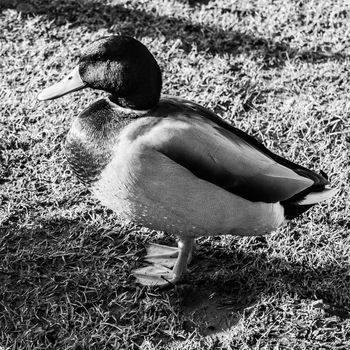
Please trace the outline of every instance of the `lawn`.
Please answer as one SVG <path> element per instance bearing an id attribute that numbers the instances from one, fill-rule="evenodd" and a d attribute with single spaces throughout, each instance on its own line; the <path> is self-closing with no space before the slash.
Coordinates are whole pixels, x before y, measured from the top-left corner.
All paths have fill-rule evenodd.
<path id="1" fill-rule="evenodd" d="M 349 195 L 350 151 L 350 4 L 343 0 L 256 0 L 222 1 L 169 0 L 155 1 L 51 0 L 0 0 L 0 337 L 0 350 L 47 349 L 350 349 L 350 216 Z M 45 87 L 61 78 L 74 67 L 81 47 L 95 39 L 113 33 L 129 34 L 142 41 L 157 58 L 163 73 L 163 93 L 187 98 L 208 107 L 236 126 L 256 137 L 276 153 L 317 171 L 324 170 L 339 193 L 329 202 L 319 204 L 302 216 L 268 236 L 256 238 L 226 237 L 200 238 L 189 273 L 177 287 L 166 290 L 154 290 L 135 285 L 131 270 L 141 266 L 146 244 L 152 242 L 175 244 L 175 237 L 121 221 L 117 216 L 99 204 L 70 171 L 63 152 L 65 137 L 74 118 L 102 93 L 84 90 L 50 102 L 39 102 L 35 97 Z"/>

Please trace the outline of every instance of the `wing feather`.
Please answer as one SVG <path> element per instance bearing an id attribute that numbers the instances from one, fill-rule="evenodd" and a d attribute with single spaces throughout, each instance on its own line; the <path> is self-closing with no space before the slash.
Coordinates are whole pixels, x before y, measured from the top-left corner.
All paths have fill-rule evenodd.
<path id="1" fill-rule="evenodd" d="M 279 163 L 248 142 L 239 135 L 204 117 L 199 113 L 190 109 L 181 110 L 171 113 L 167 112 L 160 123 L 151 128 L 142 138 L 148 145 L 190 171 L 196 176 L 244 198 L 255 202 L 260 201 L 269 203 L 287 200 L 315 183 L 312 179 L 298 174 L 290 168 Z"/>

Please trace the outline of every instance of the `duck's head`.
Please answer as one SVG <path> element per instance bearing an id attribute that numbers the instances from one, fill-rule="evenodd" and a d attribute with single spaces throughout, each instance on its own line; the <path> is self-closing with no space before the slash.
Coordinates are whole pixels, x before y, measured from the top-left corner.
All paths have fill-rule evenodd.
<path id="1" fill-rule="evenodd" d="M 140 110 L 149 109 L 156 105 L 159 101 L 162 83 L 160 69 L 154 57 L 144 45 L 136 39 L 126 36 L 111 36 L 103 38 L 97 40 L 82 50 L 78 65 L 64 78 L 59 82 L 41 92 L 38 97 L 39 100 L 47 100 L 57 98 L 71 92 L 87 87 L 106 91 L 112 94 L 111 100 L 121 106 Z"/>

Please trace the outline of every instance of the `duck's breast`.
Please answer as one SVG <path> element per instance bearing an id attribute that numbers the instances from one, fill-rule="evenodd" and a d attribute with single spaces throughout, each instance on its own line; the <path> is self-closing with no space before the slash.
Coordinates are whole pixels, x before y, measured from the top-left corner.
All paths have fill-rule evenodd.
<path id="1" fill-rule="evenodd" d="M 84 183 L 89 186 L 99 179 L 102 172 L 113 157 L 113 150 L 118 140 L 118 136 L 122 128 L 129 123 L 132 119 L 127 117 L 117 118 L 109 102 L 105 98 L 97 101 L 84 110 L 74 121 L 67 136 L 65 150 L 67 159 L 75 175 Z"/>

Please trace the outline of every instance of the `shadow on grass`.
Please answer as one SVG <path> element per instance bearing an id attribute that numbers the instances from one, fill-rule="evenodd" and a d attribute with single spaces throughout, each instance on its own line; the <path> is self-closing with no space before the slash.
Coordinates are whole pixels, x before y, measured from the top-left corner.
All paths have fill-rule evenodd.
<path id="1" fill-rule="evenodd" d="M 299 301 L 306 299 L 323 302 L 326 307 L 326 316 L 336 316 L 342 319 L 350 319 L 350 299 L 348 293 L 350 289 L 350 279 L 346 277 L 350 266 L 346 265 L 341 267 L 336 262 L 321 268 L 314 269 L 299 263 L 289 263 L 284 259 L 272 258 L 264 252 L 254 252 L 253 246 L 251 252 L 233 251 L 229 254 L 220 249 L 214 251 L 199 245 L 199 250 L 191 267 L 191 274 L 188 278 L 190 282 L 179 290 L 180 309 L 187 315 L 191 315 L 192 322 L 186 324 L 190 330 L 199 329 L 203 335 L 222 335 L 225 331 L 230 329 L 239 321 L 241 316 L 248 313 L 252 306 L 259 302 L 262 296 L 270 296 L 287 294 Z M 257 242 L 264 238 L 256 237 Z"/>
<path id="2" fill-rule="evenodd" d="M 107 29 L 112 33 L 121 33 L 132 36 L 149 36 L 157 39 L 163 36 L 167 39 L 180 39 L 182 44 L 181 48 L 186 52 L 190 52 L 193 45 L 197 46 L 198 51 L 221 55 L 225 53 L 237 53 L 252 52 L 262 60 L 264 69 L 283 66 L 286 60 L 297 59 L 315 63 L 330 60 L 342 60 L 346 58 L 342 53 L 332 53 L 323 48 L 312 49 L 294 48 L 288 43 L 289 39 L 278 41 L 274 39 L 257 35 L 244 33 L 237 31 L 226 31 L 214 26 L 198 24 L 179 17 L 161 16 L 154 13 L 129 8 L 119 5 L 107 5 L 99 2 L 88 0 L 55 0 L 48 2 L 44 0 L 3 0 L 0 6 L 0 10 L 11 8 L 16 9 L 25 16 L 42 15 L 53 21 L 58 26 L 67 24 L 71 27 L 85 27 L 93 31 L 103 28 Z M 237 12 L 237 16 L 243 17 L 250 14 L 243 11 L 223 8 L 223 12 Z M 187 1 L 192 5 L 200 4 L 204 1 Z M 49 37 L 51 29 L 47 29 Z"/>
<path id="3" fill-rule="evenodd" d="M 75 338 L 89 342 L 92 327 L 95 335 L 94 340 L 102 347 L 109 338 L 104 335 L 113 331 L 113 336 L 138 347 L 144 339 L 162 339 L 165 343 L 182 335 L 196 330 L 203 335 L 215 335 L 230 329 L 251 306 L 259 301 L 262 295 L 275 295 L 282 292 L 313 300 L 321 299 L 330 306 L 327 313 L 343 318 L 349 318 L 349 297 L 350 281 L 344 277 L 350 266 L 329 265 L 321 269 L 311 269 L 301 264 L 288 264 L 284 259 L 270 258 L 265 252 L 249 253 L 234 251 L 226 254 L 221 248 L 214 251 L 206 244 L 199 246 L 187 279 L 175 288 L 158 291 L 136 286 L 130 273 L 133 268 L 140 266 L 145 245 L 154 239 L 134 226 L 114 226 L 113 220 L 107 218 L 107 225 L 102 227 L 77 218 L 73 220 L 57 219 L 36 222 L 29 228 L 5 230 L 0 235 L 0 327 L 10 342 L 41 344 L 62 346 L 73 333 Z"/>

